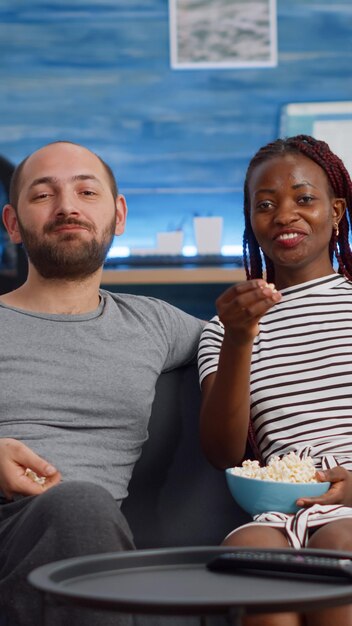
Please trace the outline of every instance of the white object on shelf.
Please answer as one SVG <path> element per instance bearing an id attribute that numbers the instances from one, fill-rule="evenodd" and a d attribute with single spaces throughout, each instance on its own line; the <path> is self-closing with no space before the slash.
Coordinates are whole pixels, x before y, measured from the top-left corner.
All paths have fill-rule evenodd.
<path id="1" fill-rule="evenodd" d="M 206 254 L 221 254 L 222 231 L 223 227 L 223 217 L 212 216 L 210 217 L 194 217 L 193 220 L 197 250 L 199 255 Z"/>
<path id="2" fill-rule="evenodd" d="M 184 236 L 182 229 L 178 231 L 160 232 L 157 233 L 157 243 L 156 254 L 177 255 L 182 255 L 183 240 Z"/>

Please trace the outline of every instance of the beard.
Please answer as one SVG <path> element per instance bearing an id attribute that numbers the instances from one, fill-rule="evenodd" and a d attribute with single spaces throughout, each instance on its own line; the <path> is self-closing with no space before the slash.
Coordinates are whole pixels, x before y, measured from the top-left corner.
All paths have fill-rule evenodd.
<path id="1" fill-rule="evenodd" d="M 20 220 L 18 223 L 23 245 L 32 264 L 44 279 L 57 279 L 74 281 L 84 279 L 92 275 L 103 266 L 108 251 L 110 247 L 115 233 L 116 221 L 116 215 L 103 232 L 100 241 L 94 236 L 88 241 L 82 240 L 79 233 L 73 232 L 58 233 L 55 241 L 49 241 L 24 227 Z M 52 222 L 46 224 L 43 230 L 44 235 L 49 234 L 62 225 L 75 224 L 86 228 L 95 234 L 93 225 L 74 218 L 60 218 Z"/>

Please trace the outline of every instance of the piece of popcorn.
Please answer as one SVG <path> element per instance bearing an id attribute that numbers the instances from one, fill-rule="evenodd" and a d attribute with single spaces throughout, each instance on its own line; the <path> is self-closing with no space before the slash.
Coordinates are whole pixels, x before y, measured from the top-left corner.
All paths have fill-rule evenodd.
<path id="1" fill-rule="evenodd" d="M 44 486 L 44 485 L 46 481 L 46 477 L 40 476 L 37 475 L 34 471 L 29 468 L 28 467 L 25 471 L 25 475 L 30 478 L 34 482 L 42 486 Z"/>

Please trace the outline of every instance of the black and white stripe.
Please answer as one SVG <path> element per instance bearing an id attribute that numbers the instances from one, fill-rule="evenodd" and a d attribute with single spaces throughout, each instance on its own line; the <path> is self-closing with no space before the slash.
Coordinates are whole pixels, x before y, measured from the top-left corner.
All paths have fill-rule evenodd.
<path id="1" fill-rule="evenodd" d="M 330 276 L 282 291 L 283 299 L 261 319 L 259 333 L 253 345 L 251 373 L 251 419 L 257 446 L 265 464 L 273 454 L 281 456 L 293 450 L 302 458 L 311 455 L 317 468 L 327 469 L 339 465 L 352 469 L 352 283 L 339 275 Z M 262 524 L 283 529 L 291 546 L 297 548 L 307 545 L 309 530 L 339 519 L 352 518 L 352 508 L 339 505 L 314 505 L 295 514 L 269 512 L 256 516 L 251 524 Z M 198 360 L 201 382 L 209 373 L 216 372 L 224 333 L 223 325 L 216 316 L 204 329 L 199 346 Z"/>
<path id="2" fill-rule="evenodd" d="M 263 317 L 260 323 L 260 331 L 253 345 L 251 376 L 251 418 L 259 449 L 265 464 L 272 455 L 285 455 L 291 450 L 313 457 L 318 468 L 322 466 L 322 456 L 333 455 L 338 463 L 352 470 L 352 283 L 342 276 L 334 274 L 323 278 L 283 290 L 283 299 Z M 208 374 L 216 371 L 224 332 L 222 323 L 215 316 L 204 329 L 200 343 L 198 357 L 201 382 Z"/>

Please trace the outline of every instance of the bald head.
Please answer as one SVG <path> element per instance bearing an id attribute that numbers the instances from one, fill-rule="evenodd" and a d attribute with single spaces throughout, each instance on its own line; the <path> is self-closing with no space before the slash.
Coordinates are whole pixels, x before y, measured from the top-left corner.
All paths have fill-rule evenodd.
<path id="1" fill-rule="evenodd" d="M 42 170 L 43 177 L 47 176 L 46 162 L 50 160 L 50 175 L 54 175 L 52 168 L 56 158 L 58 168 L 63 159 L 75 168 L 81 163 L 88 163 L 91 170 L 98 168 L 98 173 L 102 174 L 108 184 L 114 199 L 118 197 L 118 189 L 115 177 L 111 169 L 104 160 L 93 152 L 82 146 L 73 142 L 63 141 L 49 143 L 25 158 L 15 169 L 12 176 L 10 185 L 9 196 L 10 204 L 17 210 L 21 192 L 25 185 L 29 184 L 28 179 L 33 168 L 37 171 L 39 166 Z"/>

